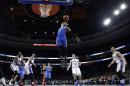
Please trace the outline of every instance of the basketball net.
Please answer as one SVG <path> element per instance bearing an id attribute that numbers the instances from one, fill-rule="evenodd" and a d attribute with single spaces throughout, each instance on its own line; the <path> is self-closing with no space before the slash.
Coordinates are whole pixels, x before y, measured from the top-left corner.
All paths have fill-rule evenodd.
<path id="1" fill-rule="evenodd" d="M 42 4 L 39 5 L 39 10 L 41 13 L 41 17 L 46 18 L 49 16 L 50 16 L 50 12 L 52 8 L 52 5 Z"/>

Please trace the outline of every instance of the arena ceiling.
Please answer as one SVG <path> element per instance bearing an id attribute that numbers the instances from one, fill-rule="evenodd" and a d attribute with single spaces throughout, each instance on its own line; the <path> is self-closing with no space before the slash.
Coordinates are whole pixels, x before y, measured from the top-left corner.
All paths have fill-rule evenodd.
<path id="1" fill-rule="evenodd" d="M 80 37 L 82 41 L 81 43 L 75 43 L 74 37 L 70 34 L 68 34 L 69 42 L 69 47 L 72 48 L 84 48 L 97 47 L 102 45 L 107 46 L 105 45 L 109 46 L 112 44 L 116 45 L 118 43 L 120 44 L 125 42 L 124 41 L 129 41 L 130 32 L 129 28 L 130 18 L 130 5 L 128 0 L 80 0 L 75 1 L 72 6 L 60 6 L 57 13 L 54 15 L 47 18 L 41 18 L 40 16 L 33 12 L 32 7 L 32 5 L 23 5 L 18 3 L 17 0 L 2 0 L 0 4 L 0 30 L 1 42 L 0 44 L 8 47 L 9 46 L 17 48 L 38 49 L 53 49 L 50 47 L 45 48 L 41 47 L 35 47 L 31 45 L 34 43 L 46 43 L 50 44 L 51 43 L 55 43 L 55 39 L 57 31 L 62 21 L 62 16 L 66 14 L 70 16 L 70 19 L 69 24 L 72 29 L 72 31 Z M 113 11 L 117 9 L 122 3 L 126 3 L 128 7 L 117 16 L 113 15 Z M 104 19 L 109 18 L 109 16 L 112 20 L 110 21 L 112 21 L 110 25 L 106 26 L 103 23 Z M 123 42 L 119 43 L 118 41 L 120 40 Z"/>

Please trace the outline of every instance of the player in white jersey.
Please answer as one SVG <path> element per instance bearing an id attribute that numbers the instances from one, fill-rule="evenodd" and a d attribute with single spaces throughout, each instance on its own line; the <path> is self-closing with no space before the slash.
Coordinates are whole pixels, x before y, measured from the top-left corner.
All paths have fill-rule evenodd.
<path id="1" fill-rule="evenodd" d="M 120 52 L 116 51 L 115 47 L 111 47 L 111 50 L 113 54 L 112 53 L 112 57 L 113 61 L 108 65 L 109 68 L 112 64 L 117 63 L 117 66 L 116 71 L 118 76 L 120 80 L 121 85 L 122 84 L 125 84 L 125 76 L 122 74 L 125 73 L 125 68 L 127 64 L 127 62 L 125 58 Z"/>
<path id="2" fill-rule="evenodd" d="M 6 82 L 4 75 L 3 69 L 2 71 L 4 65 L 0 63 L 0 86 L 3 85 L 1 86 L 6 86 L 7 85 Z"/>
<path id="3" fill-rule="evenodd" d="M 78 78 L 81 82 L 82 76 L 80 69 L 80 66 L 79 68 L 80 64 L 79 59 L 76 58 L 75 54 L 72 54 L 73 59 L 71 60 L 70 61 L 69 65 L 67 69 L 67 72 L 70 68 L 71 66 L 72 70 L 72 73 L 74 77 L 75 82 L 76 80 L 75 84 L 76 86 Z"/>
<path id="4" fill-rule="evenodd" d="M 13 76 L 9 84 L 12 85 L 13 84 L 14 85 L 16 81 L 20 83 L 18 84 L 21 84 L 24 76 L 24 64 L 25 66 L 23 58 L 24 58 L 24 57 L 22 53 L 23 52 L 18 52 L 18 54 L 14 59 L 13 63 L 11 65 L 12 72 L 13 70 L 15 75 L 14 78 Z"/>
<path id="5" fill-rule="evenodd" d="M 17 63 L 17 58 L 14 58 L 12 63 L 11 63 L 10 67 L 13 72 L 13 74 L 9 83 L 9 85 L 13 85 L 12 82 L 15 81 L 18 76 L 19 70 Z"/>
<path id="6" fill-rule="evenodd" d="M 33 69 L 32 71 L 32 66 L 33 66 L 37 67 L 36 66 L 34 62 L 35 58 L 36 58 L 36 54 L 33 53 L 31 57 L 29 58 L 25 64 L 25 68 L 24 66 L 25 70 L 25 74 L 24 81 L 28 75 L 29 78 L 31 78 L 32 84 L 31 82 L 32 86 L 33 86 L 37 85 L 36 84 L 34 80 Z"/>

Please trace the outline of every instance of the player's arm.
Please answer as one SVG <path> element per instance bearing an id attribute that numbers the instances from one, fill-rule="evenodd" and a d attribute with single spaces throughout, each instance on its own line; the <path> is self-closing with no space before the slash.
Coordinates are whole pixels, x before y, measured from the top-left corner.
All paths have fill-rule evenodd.
<path id="1" fill-rule="evenodd" d="M 71 31 L 70 27 L 66 27 L 66 29 L 68 32 L 72 32 Z"/>
<path id="2" fill-rule="evenodd" d="M 46 71 L 47 67 L 46 65 L 44 71 Z"/>
<path id="3" fill-rule="evenodd" d="M 18 65 L 18 57 L 17 55 L 14 59 L 16 60 L 16 65 Z"/>
<path id="4" fill-rule="evenodd" d="M 97 62 L 95 61 L 88 61 L 88 64 L 91 64 Z"/>
<path id="5" fill-rule="evenodd" d="M 22 66 L 25 66 L 25 62 L 24 57 L 23 55 L 20 56 L 21 60 Z"/>
<path id="6" fill-rule="evenodd" d="M 50 66 L 51 72 L 52 70 L 52 66 Z"/>
<path id="7" fill-rule="evenodd" d="M 111 60 L 113 61 L 108 65 L 108 69 L 111 65 L 113 65 L 115 61 Z"/>
<path id="8" fill-rule="evenodd" d="M 73 32 L 70 30 L 70 32 L 75 38 L 77 42 L 81 42 L 80 38 Z"/>
<path id="9" fill-rule="evenodd" d="M 70 68 L 72 63 L 71 60 L 67 69 L 67 72 Z"/>
<path id="10" fill-rule="evenodd" d="M 25 66 L 25 61 L 23 60 L 21 60 L 22 66 Z"/>
<path id="11" fill-rule="evenodd" d="M 31 64 L 35 67 L 37 67 L 35 63 L 33 63 Z"/>
<path id="12" fill-rule="evenodd" d="M 78 59 L 78 63 L 80 67 L 82 64 Z"/>
<path id="13" fill-rule="evenodd" d="M 35 62 L 34 64 L 34 59 L 33 61 L 31 57 L 29 60 L 29 61 L 35 68 L 36 66 Z"/>
<path id="14" fill-rule="evenodd" d="M 19 57 L 22 59 L 24 59 L 24 56 L 22 55 Z"/>
<path id="15" fill-rule="evenodd" d="M 124 61 L 127 66 L 127 62 L 124 56 L 119 52 L 117 52 L 117 56 L 121 58 L 123 61 L 123 63 Z"/>
<path id="16" fill-rule="evenodd" d="M 87 61 L 85 62 L 80 62 L 81 66 L 83 64 L 91 64 L 97 62 L 95 61 Z"/>
<path id="17" fill-rule="evenodd" d="M 65 25 L 63 24 L 67 24 L 65 27 L 65 29 L 69 32 L 75 37 L 77 42 L 80 42 L 81 41 L 79 37 L 77 35 L 71 31 L 70 26 L 69 28 L 67 22 L 64 22 L 61 24 Z"/>
<path id="18" fill-rule="evenodd" d="M 49 67 L 52 69 L 52 66 Z"/>

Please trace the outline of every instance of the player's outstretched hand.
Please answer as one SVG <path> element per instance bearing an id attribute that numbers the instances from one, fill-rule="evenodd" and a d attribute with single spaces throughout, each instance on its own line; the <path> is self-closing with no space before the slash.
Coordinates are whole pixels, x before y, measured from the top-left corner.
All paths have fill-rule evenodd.
<path id="1" fill-rule="evenodd" d="M 95 62 L 96 61 L 90 61 L 87 63 L 91 64 Z"/>
<path id="2" fill-rule="evenodd" d="M 108 65 L 108 67 L 109 69 L 111 65 Z"/>
<path id="3" fill-rule="evenodd" d="M 78 37 L 76 37 L 76 39 L 77 43 L 81 42 L 80 38 Z"/>
<path id="4" fill-rule="evenodd" d="M 128 64 L 126 61 L 125 65 L 127 66 Z"/>
<path id="5" fill-rule="evenodd" d="M 68 71 L 69 71 L 68 67 L 67 70 Z"/>
<path id="6" fill-rule="evenodd" d="M 71 29 L 69 27 L 67 28 L 70 33 L 71 31 Z"/>

